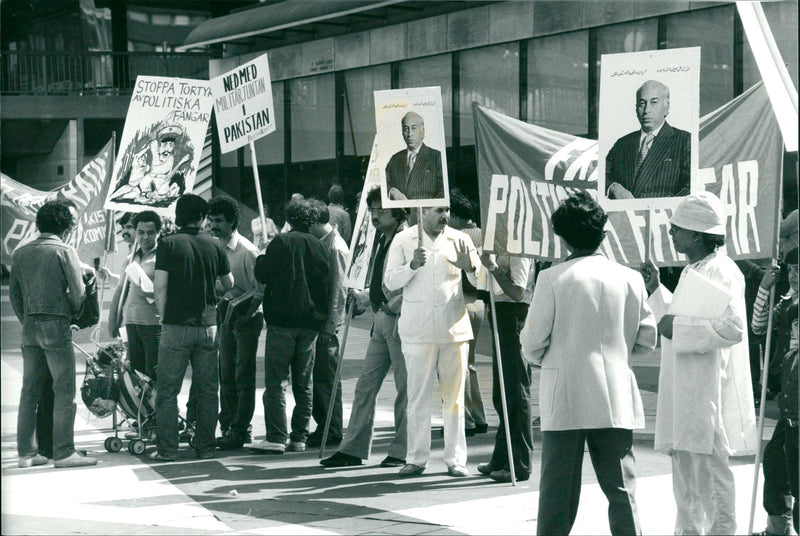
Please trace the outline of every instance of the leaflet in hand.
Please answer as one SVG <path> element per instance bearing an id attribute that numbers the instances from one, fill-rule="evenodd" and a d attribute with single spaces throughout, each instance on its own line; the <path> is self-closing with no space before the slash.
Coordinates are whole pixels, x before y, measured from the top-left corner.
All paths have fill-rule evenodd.
<path id="1" fill-rule="evenodd" d="M 138 263 L 134 262 L 128 264 L 125 270 L 128 279 L 131 283 L 136 285 L 145 293 L 154 293 L 154 286 L 152 282 Z M 153 303 L 155 299 L 147 298 L 148 302 Z"/>
<path id="2" fill-rule="evenodd" d="M 680 316 L 687 316 L 701 318 L 715 318 L 723 315 L 732 298 L 728 291 L 718 283 L 701 274 L 695 270 L 687 270 L 675 291 L 669 310 L 669 314 Z"/>

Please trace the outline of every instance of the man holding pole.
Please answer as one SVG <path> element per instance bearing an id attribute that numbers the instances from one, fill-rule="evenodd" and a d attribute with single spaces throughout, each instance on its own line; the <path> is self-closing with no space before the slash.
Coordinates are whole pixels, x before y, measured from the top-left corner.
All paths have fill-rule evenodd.
<path id="1" fill-rule="evenodd" d="M 395 236 L 405 228 L 405 209 L 383 209 L 380 189 L 375 187 L 367 193 L 367 201 L 373 225 L 379 233 L 377 246 L 374 250 L 368 292 L 354 294 L 360 305 L 371 305 L 374 313 L 370 339 L 359 379 L 357 383 L 347 432 L 338 451 L 328 458 L 321 460 L 321 465 L 329 468 L 361 465 L 363 459 L 368 459 L 371 451 L 374 427 L 376 398 L 389 368 L 392 367 L 397 392 L 394 405 L 395 436 L 389 446 L 388 455 L 381 463 L 381 467 L 397 467 L 405 465 L 406 449 L 406 367 L 396 327 L 402 296 L 400 292 L 387 292 L 383 286 L 384 266 L 388 250 Z"/>
<path id="2" fill-rule="evenodd" d="M 388 252 L 384 282 L 389 291 L 403 290 L 403 301 L 398 327 L 408 371 L 408 442 L 407 463 L 400 471 L 400 476 L 414 476 L 425 472 L 430 453 L 431 401 L 433 375 L 438 374 L 441 390 L 445 445 L 444 459 L 450 476 L 461 477 L 468 475 L 464 413 L 464 386 L 467 367 L 468 341 L 473 337 L 462 290 L 461 269 L 465 271 L 473 284 L 477 282 L 475 272 L 481 266 L 477 252 L 469 236 L 448 226 L 450 207 L 423 208 L 419 224 L 398 234 Z"/>
<path id="3" fill-rule="evenodd" d="M 309 231 L 314 237 L 318 238 L 329 254 L 330 267 L 328 317 L 317 338 L 312 385 L 312 416 L 317 425 L 316 430 L 308 435 L 307 447 L 316 447 L 322 444 L 323 433 L 330 404 L 334 394 L 332 416 L 326 442 L 331 445 L 337 445 L 341 442 L 343 422 L 341 381 L 334 385 L 336 372 L 340 358 L 339 353 L 340 343 L 339 332 L 345 320 L 347 292 L 343 284 L 349 250 L 346 243 L 339 233 L 330 223 L 329 208 L 321 200 L 311 199 L 310 203 L 314 216 L 314 222 L 309 226 Z"/>

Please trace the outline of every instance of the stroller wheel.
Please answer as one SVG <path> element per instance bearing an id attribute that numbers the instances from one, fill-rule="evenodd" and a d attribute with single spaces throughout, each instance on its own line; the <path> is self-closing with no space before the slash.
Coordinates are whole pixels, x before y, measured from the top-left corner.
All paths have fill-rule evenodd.
<path id="1" fill-rule="evenodd" d="M 191 435 L 188 440 L 188 445 L 192 448 L 196 447 L 195 446 L 195 436 L 193 435 Z"/>
<path id="2" fill-rule="evenodd" d="M 128 445 L 128 449 L 131 454 L 137 455 L 141 455 L 145 450 L 145 444 L 143 440 L 136 440 L 130 441 Z"/>
<path id="3" fill-rule="evenodd" d="M 119 452 L 122 447 L 122 442 L 119 438 L 115 437 L 110 437 L 105 440 L 104 445 L 105 449 L 110 452 Z"/>

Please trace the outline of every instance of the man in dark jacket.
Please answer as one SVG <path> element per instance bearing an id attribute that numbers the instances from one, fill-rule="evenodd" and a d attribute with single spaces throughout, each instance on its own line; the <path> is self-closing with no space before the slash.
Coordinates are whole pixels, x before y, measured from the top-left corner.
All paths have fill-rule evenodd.
<path id="1" fill-rule="evenodd" d="M 264 285 L 263 311 L 267 325 L 265 360 L 265 391 L 263 396 L 266 430 L 265 440 L 251 446 L 251 451 L 258 453 L 279 453 L 305 450 L 309 422 L 312 411 L 312 391 L 311 380 L 317 335 L 328 316 L 330 269 L 328 252 L 319 240 L 309 233 L 309 227 L 316 218 L 308 200 L 292 200 L 286 208 L 287 220 L 291 227 L 290 232 L 278 234 L 270 243 L 265 253 L 256 259 L 255 279 Z M 295 404 L 291 421 L 292 429 L 288 435 L 283 383 L 289 381 L 290 373 Z"/>

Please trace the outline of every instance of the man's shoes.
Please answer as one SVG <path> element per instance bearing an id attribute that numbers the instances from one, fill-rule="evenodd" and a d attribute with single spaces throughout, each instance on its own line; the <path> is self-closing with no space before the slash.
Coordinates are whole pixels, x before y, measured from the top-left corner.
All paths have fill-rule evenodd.
<path id="1" fill-rule="evenodd" d="M 324 467 L 331 468 L 355 466 L 359 466 L 363 464 L 362 459 L 337 451 L 331 456 L 320 461 L 320 464 Z"/>
<path id="2" fill-rule="evenodd" d="M 77 452 L 74 452 L 73 454 L 66 458 L 54 461 L 54 466 L 57 468 L 68 468 L 92 466 L 97 465 L 97 459 L 86 456 L 83 456 Z"/>
<path id="3" fill-rule="evenodd" d="M 483 423 L 481 424 L 476 424 L 475 427 L 475 433 L 479 434 L 486 433 L 488 430 L 488 425 L 487 423 Z"/>
<path id="4" fill-rule="evenodd" d="M 468 469 L 462 465 L 455 464 L 451 465 L 448 465 L 448 474 L 453 477 L 465 477 L 469 475 Z"/>
<path id="5" fill-rule="evenodd" d="M 204 460 L 212 459 L 215 457 L 214 452 L 213 450 L 196 450 L 196 455 L 197 459 Z"/>
<path id="6" fill-rule="evenodd" d="M 380 464 L 381 467 L 401 467 L 407 464 L 405 460 L 390 456 L 387 456 Z"/>
<path id="7" fill-rule="evenodd" d="M 405 464 L 400 470 L 398 474 L 404 477 L 416 476 L 420 475 L 425 471 L 426 467 L 414 464 Z"/>
<path id="8" fill-rule="evenodd" d="M 465 428 L 465 436 L 468 437 L 472 437 L 476 435 L 476 428 L 474 427 L 472 428 Z"/>
<path id="9" fill-rule="evenodd" d="M 283 454 L 286 449 L 286 444 L 279 442 L 272 442 L 265 440 L 261 441 L 261 442 L 253 444 L 249 447 L 250 451 L 257 454 Z"/>
<path id="10" fill-rule="evenodd" d="M 312 448 L 320 447 L 322 443 L 322 433 L 316 433 L 316 431 L 309 435 L 306 442 L 307 447 Z M 331 446 L 338 446 L 342 440 L 342 436 L 335 436 L 329 435 L 326 440 L 326 447 Z"/>
<path id="11" fill-rule="evenodd" d="M 162 454 L 157 450 L 155 450 L 149 454 L 148 459 L 155 462 L 174 462 L 176 458 L 166 456 Z"/>
<path id="12" fill-rule="evenodd" d="M 32 456 L 28 456 L 19 458 L 18 465 L 19 468 L 29 468 L 35 466 L 39 466 L 44 465 L 48 463 L 48 458 L 39 454 Z"/>
<path id="13" fill-rule="evenodd" d="M 490 473 L 489 476 L 491 479 L 501 483 L 511 482 L 511 474 L 509 470 L 505 469 L 500 469 Z M 526 481 L 529 479 L 529 475 L 515 474 L 515 481 Z"/>
<path id="14" fill-rule="evenodd" d="M 290 452 L 304 452 L 306 449 L 306 443 L 298 441 L 290 440 L 286 446 L 285 451 Z"/>
<path id="15" fill-rule="evenodd" d="M 216 448 L 223 450 L 241 449 L 245 443 L 251 442 L 251 437 L 243 437 L 236 432 L 228 431 L 225 435 L 216 439 Z"/>
<path id="16" fill-rule="evenodd" d="M 478 464 L 477 469 L 481 474 L 488 476 L 490 476 L 493 471 L 494 473 L 497 469 L 489 463 L 487 462 L 488 463 L 484 463 Z"/>

